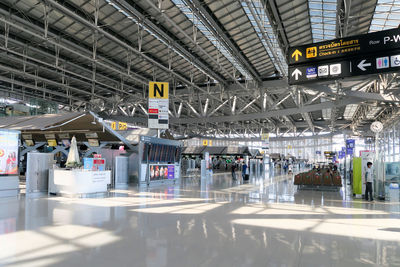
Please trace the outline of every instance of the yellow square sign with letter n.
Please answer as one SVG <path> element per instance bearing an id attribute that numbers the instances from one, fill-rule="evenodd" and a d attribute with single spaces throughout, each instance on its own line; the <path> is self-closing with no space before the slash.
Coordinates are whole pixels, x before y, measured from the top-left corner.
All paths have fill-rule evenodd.
<path id="1" fill-rule="evenodd" d="M 317 47 L 310 47 L 306 49 L 306 58 L 310 58 L 317 57 Z"/>
<path id="2" fill-rule="evenodd" d="M 169 83 L 167 82 L 149 82 L 149 98 L 164 99 L 168 99 Z"/>

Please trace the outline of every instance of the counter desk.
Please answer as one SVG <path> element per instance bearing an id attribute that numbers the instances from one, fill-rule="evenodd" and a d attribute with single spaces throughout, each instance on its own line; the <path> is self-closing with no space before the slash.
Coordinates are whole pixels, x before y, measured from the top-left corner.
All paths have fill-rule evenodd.
<path id="1" fill-rule="evenodd" d="M 106 193 L 108 189 L 108 184 L 111 184 L 111 170 L 103 171 L 91 171 L 79 169 L 74 169 L 70 170 L 66 169 L 49 169 L 49 194 L 64 194 L 68 195 L 73 194 L 81 194 L 102 193 Z"/>

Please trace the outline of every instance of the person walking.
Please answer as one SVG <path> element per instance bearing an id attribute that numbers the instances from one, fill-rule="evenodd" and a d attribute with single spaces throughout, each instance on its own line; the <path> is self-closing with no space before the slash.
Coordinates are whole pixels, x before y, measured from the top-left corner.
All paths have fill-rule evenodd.
<path id="1" fill-rule="evenodd" d="M 370 162 L 367 163 L 367 168 L 365 174 L 365 181 L 364 183 L 366 184 L 365 195 L 365 200 L 371 199 L 369 200 L 372 201 L 373 201 L 372 183 L 373 179 L 372 178 L 372 163 Z M 370 197 L 368 199 L 368 193 Z"/>
<path id="2" fill-rule="evenodd" d="M 290 163 L 289 162 L 288 169 L 288 174 L 293 174 L 293 165 Z"/>
<path id="3" fill-rule="evenodd" d="M 246 162 L 245 161 L 242 167 L 242 176 L 243 180 L 248 180 L 248 177 L 245 175 L 248 175 L 248 167 Z"/>
<path id="4" fill-rule="evenodd" d="M 233 180 L 236 180 L 236 172 L 235 174 L 236 168 L 236 164 L 233 160 L 231 168 L 232 176 Z"/>

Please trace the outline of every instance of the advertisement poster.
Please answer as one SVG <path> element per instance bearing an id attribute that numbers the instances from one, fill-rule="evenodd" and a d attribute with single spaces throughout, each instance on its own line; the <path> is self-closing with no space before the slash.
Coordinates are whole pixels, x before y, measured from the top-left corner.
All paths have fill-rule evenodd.
<path id="1" fill-rule="evenodd" d="M 99 158 L 83 158 L 83 162 L 84 168 L 85 170 L 98 171 L 104 171 L 105 169 L 105 159 Z"/>
<path id="2" fill-rule="evenodd" d="M 165 165 L 157 164 L 154 164 L 150 165 L 150 180 L 158 180 L 173 179 L 175 178 L 174 171 L 174 165 Z"/>
<path id="3" fill-rule="evenodd" d="M 6 131 L 0 131 L 0 175 L 12 175 L 18 173 L 18 145 L 19 137 L 18 133 Z"/>

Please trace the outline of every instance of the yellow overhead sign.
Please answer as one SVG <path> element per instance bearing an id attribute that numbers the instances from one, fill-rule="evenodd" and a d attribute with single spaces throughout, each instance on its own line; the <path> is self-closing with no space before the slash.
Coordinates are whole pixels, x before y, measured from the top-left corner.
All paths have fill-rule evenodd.
<path id="1" fill-rule="evenodd" d="M 269 133 L 265 133 L 261 135 L 261 139 L 262 141 L 269 140 Z"/>
<path id="2" fill-rule="evenodd" d="M 169 83 L 167 82 L 149 82 L 149 98 L 166 99 L 168 99 L 169 87 Z"/>
<path id="3" fill-rule="evenodd" d="M 127 130 L 128 129 L 127 124 L 128 123 L 118 122 L 118 130 Z"/>
<path id="4" fill-rule="evenodd" d="M 212 140 L 203 140 L 202 143 L 203 141 L 203 146 L 212 146 Z"/>
<path id="5" fill-rule="evenodd" d="M 111 128 L 114 130 L 128 130 L 128 126 L 127 123 L 121 122 L 112 122 L 111 124 Z"/>

